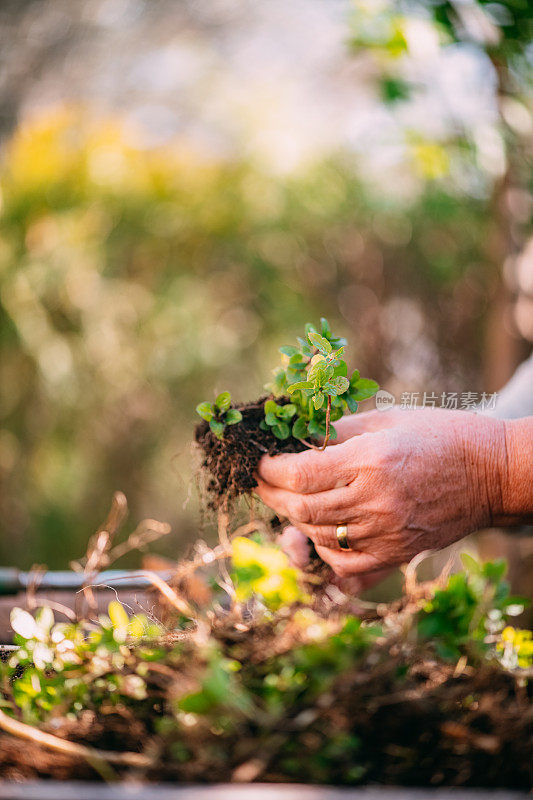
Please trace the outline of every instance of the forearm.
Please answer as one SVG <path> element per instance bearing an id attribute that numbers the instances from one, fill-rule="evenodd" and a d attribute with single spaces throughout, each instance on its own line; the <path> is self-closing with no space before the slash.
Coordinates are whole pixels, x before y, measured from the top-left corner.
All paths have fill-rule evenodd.
<path id="1" fill-rule="evenodd" d="M 533 416 L 505 421 L 505 443 L 506 449 L 505 462 L 501 474 L 501 509 L 494 520 L 495 524 L 507 526 L 530 523 L 533 519 Z"/>

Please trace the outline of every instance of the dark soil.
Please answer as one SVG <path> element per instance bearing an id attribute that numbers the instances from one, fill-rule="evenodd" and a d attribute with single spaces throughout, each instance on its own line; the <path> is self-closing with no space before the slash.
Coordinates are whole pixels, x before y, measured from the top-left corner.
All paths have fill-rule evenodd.
<path id="1" fill-rule="evenodd" d="M 264 404 L 268 397 L 264 397 L 254 402 L 246 404 L 236 404 L 232 406 L 242 412 L 243 419 L 239 424 L 226 427 L 223 439 L 219 439 L 210 431 L 209 424 L 203 420 L 197 424 L 194 438 L 203 451 L 202 467 L 208 472 L 209 478 L 207 485 L 210 505 L 214 508 L 222 507 L 241 495 L 252 491 L 257 484 L 254 474 L 261 458 L 264 454 L 271 455 L 300 452 L 305 449 L 305 445 L 292 437 L 285 440 L 278 440 L 270 431 L 263 431 L 259 426 L 264 417 Z"/>

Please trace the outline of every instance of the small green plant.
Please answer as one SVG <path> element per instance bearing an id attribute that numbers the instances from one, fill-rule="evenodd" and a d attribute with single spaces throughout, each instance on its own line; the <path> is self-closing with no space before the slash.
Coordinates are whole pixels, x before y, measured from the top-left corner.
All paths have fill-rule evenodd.
<path id="1" fill-rule="evenodd" d="M 305 441 L 307 446 L 321 450 L 325 448 L 329 439 L 337 436 L 332 423 L 342 417 L 346 410 L 356 413 L 359 402 L 373 396 L 380 387 L 374 380 L 360 377 L 359 371 L 355 370 L 349 378 L 347 364 L 342 358 L 347 340 L 334 335 L 327 320 L 322 317 L 319 331 L 309 322 L 305 328 L 305 338 L 297 337 L 298 346 L 284 346 L 279 349 L 287 362 L 275 371 L 274 381 L 266 387 L 277 397 L 290 394 L 292 403 L 277 408 L 291 408 L 290 418 L 294 419 L 291 432 L 292 436 L 302 441 L 308 437 L 322 436 L 325 440 L 320 448 Z M 272 425 L 265 417 L 265 423 L 273 429 Z M 264 405 L 267 416 L 271 413 Z"/>
<path id="2" fill-rule="evenodd" d="M 222 439 L 227 425 L 233 425 L 239 423 L 242 419 L 242 415 L 239 410 L 231 408 L 231 397 L 230 393 L 226 391 L 217 396 L 214 403 L 202 402 L 196 407 L 196 411 L 204 420 L 208 422 L 211 430 L 217 438 Z"/>
<path id="3" fill-rule="evenodd" d="M 259 426 L 264 431 L 270 430 L 277 439 L 285 440 L 292 436 L 311 448 L 323 450 L 330 439 L 336 438 L 336 432 L 332 423 L 342 417 L 346 410 L 355 414 L 359 402 L 371 398 L 380 388 L 373 379 L 361 378 L 358 370 L 354 370 L 349 378 L 347 364 L 342 358 L 346 344 L 346 340 L 333 334 L 327 319 L 321 318 L 319 331 L 309 322 L 305 327 L 305 338 L 297 336 L 297 345 L 284 345 L 280 349 L 285 361 L 274 373 L 274 380 L 266 386 L 275 398 L 285 398 L 289 394 L 292 402 L 277 403 L 272 397 L 264 403 L 264 417 Z M 231 397 L 228 391 L 218 396 L 213 404 L 205 402 L 199 404 L 195 410 L 208 423 L 214 435 L 222 440 L 226 425 L 234 425 L 242 420 L 242 412 L 231 408 Z M 305 440 L 309 437 L 323 437 L 323 443 L 320 447 Z"/>
<path id="4" fill-rule="evenodd" d="M 499 642 L 503 629 L 510 631 L 514 629 L 505 626 L 508 618 L 520 614 L 528 603 L 528 598 L 511 596 L 505 576 L 507 566 L 505 561 L 497 560 L 480 564 L 466 552 L 461 557 L 465 570 L 451 575 L 444 587 L 437 589 L 418 614 L 418 632 L 421 637 L 432 642 L 440 658 L 453 660 L 459 658 L 462 652 L 485 654 L 495 642 Z M 525 658 L 525 650 L 520 654 Z"/>
<path id="5" fill-rule="evenodd" d="M 260 426 L 262 430 L 270 430 L 278 439 L 283 440 L 287 439 L 291 434 L 291 430 L 289 423 L 295 415 L 297 410 L 295 405 L 291 403 L 284 405 L 279 405 L 273 400 L 267 400 L 264 407 L 265 415 L 265 419 L 261 421 Z"/>

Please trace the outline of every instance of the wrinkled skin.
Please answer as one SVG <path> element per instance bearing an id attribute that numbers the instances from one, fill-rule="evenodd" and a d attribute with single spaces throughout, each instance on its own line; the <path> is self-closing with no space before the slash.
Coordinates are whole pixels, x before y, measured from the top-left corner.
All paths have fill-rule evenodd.
<path id="1" fill-rule="evenodd" d="M 263 457 L 259 465 L 257 494 L 269 506 L 288 519 L 293 527 L 285 536 L 284 545 L 302 564 L 305 558 L 304 534 L 314 542 L 318 554 L 341 576 L 362 576 L 405 563 L 422 551 L 442 548 L 481 528 L 502 522 L 505 515 L 504 503 L 505 481 L 509 468 L 506 444 L 506 423 L 468 412 L 433 409 L 421 409 L 413 411 L 391 410 L 382 413 L 375 411 L 345 417 L 335 423 L 339 435 L 337 441 L 322 452 L 309 450 L 302 453 Z M 336 537 L 336 527 L 347 523 L 350 551 L 340 550 Z"/>

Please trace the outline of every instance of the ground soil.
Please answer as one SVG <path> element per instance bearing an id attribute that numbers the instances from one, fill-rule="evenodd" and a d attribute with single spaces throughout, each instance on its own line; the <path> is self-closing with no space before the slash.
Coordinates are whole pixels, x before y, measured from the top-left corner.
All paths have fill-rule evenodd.
<path id="1" fill-rule="evenodd" d="M 459 786 L 528 789 L 533 785 L 533 716 L 530 688 L 496 665 L 483 664 L 458 671 L 455 665 L 435 661 L 428 652 L 411 664 L 393 644 L 387 645 L 387 653 L 373 652 L 350 673 L 345 673 L 315 707 L 303 708 L 296 702 L 276 724 L 265 729 L 259 721 L 247 720 L 231 734 L 221 737 L 207 727 L 192 728 L 185 741 L 193 757 L 185 762 L 176 756 L 171 745 L 164 748 L 156 766 L 136 775 L 147 780 L 208 783 L 238 780 L 252 781 L 322 783 L 343 785 L 355 783 L 414 786 Z M 50 730 L 74 741 L 102 748 L 121 750 L 159 750 L 152 721 L 157 718 L 158 697 L 154 697 L 153 719 L 137 720 L 126 710 L 97 716 L 89 712 L 59 731 L 53 725 Z M 102 777 L 88 762 L 62 754 L 49 752 L 36 745 L 0 735 L 0 775 L 5 779 L 20 780 L 48 777 L 63 779 L 98 779 Z M 251 658 L 264 659 L 265 642 L 261 633 L 241 638 L 230 633 L 230 650 L 248 649 Z M 336 755 L 334 745 L 352 736 L 359 741 L 352 756 L 341 749 Z M 115 777 L 126 773 L 119 769 Z"/>

